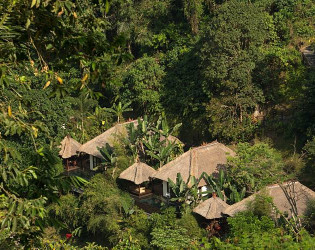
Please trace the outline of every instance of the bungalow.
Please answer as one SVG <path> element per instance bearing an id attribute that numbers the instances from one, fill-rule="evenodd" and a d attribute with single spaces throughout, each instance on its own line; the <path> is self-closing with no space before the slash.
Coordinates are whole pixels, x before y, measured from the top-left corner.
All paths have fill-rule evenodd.
<path id="1" fill-rule="evenodd" d="M 81 144 L 72 138 L 71 139 L 70 135 L 67 135 L 61 142 L 59 154 L 59 156 L 63 159 L 66 170 L 67 171 L 73 170 L 78 168 L 77 163 L 77 150 L 80 148 Z"/>
<path id="2" fill-rule="evenodd" d="M 136 162 L 121 173 L 119 177 L 121 179 L 127 180 L 130 183 L 126 186 L 128 186 L 129 192 L 138 196 L 145 196 L 149 194 L 152 194 L 152 191 L 144 186 L 140 186 L 141 184 L 145 182 L 149 182 L 151 178 L 156 172 L 156 170 L 144 163 L 140 162 Z"/>
<path id="3" fill-rule="evenodd" d="M 121 123 L 117 124 L 103 133 L 99 135 L 93 139 L 87 142 L 78 148 L 78 152 L 87 154 L 89 157 L 87 160 L 89 169 L 92 170 L 98 165 L 103 157 L 98 148 L 102 148 L 107 143 L 111 146 L 113 146 L 117 141 L 118 143 L 119 138 L 123 136 L 127 136 L 127 130 L 126 126 L 129 124 L 133 123 L 135 125 L 133 126 L 138 126 L 138 120 L 134 120 L 129 122 Z M 182 142 L 177 138 L 173 136 L 169 135 L 167 139 L 171 142 L 176 142 L 174 143 L 182 144 Z M 160 139 L 161 141 L 165 139 L 162 135 Z"/>
<path id="4" fill-rule="evenodd" d="M 307 204 L 309 200 L 315 199 L 315 192 L 300 183 L 301 182 L 296 181 L 294 182 L 289 182 L 282 184 L 277 184 L 268 186 L 264 189 L 226 208 L 223 213 L 230 216 L 233 216 L 239 212 L 247 210 L 249 203 L 254 200 L 257 194 L 264 194 L 273 198 L 273 202 L 280 212 L 289 216 L 287 217 L 291 217 L 294 215 L 303 216 L 307 208 Z"/>
<path id="5" fill-rule="evenodd" d="M 227 163 L 227 155 L 234 156 L 235 152 L 221 143 L 214 141 L 212 143 L 192 149 L 186 152 L 174 160 L 161 167 L 153 177 L 163 181 L 163 197 L 170 197 L 170 188 L 168 184 L 168 179 L 170 179 L 174 182 L 176 182 L 176 178 L 178 173 L 180 173 L 182 177 L 187 182 L 190 176 L 194 176 L 199 179 L 201 175 L 204 172 L 210 175 L 218 172 L 220 168 L 225 168 L 225 164 Z M 199 184 L 201 191 L 207 191 L 206 183 L 204 180 L 201 180 Z"/>
<path id="6" fill-rule="evenodd" d="M 206 219 L 212 220 L 213 219 L 217 219 L 222 217 L 222 212 L 230 206 L 220 198 L 218 197 L 217 197 L 215 193 L 213 193 L 212 197 L 202 202 L 196 207 L 193 210 L 193 212 L 198 214 L 200 215 Z"/>
<path id="7" fill-rule="evenodd" d="M 98 148 L 102 148 L 107 143 L 111 146 L 113 146 L 118 140 L 120 135 L 127 135 L 127 132 L 126 125 L 131 123 L 138 124 L 137 120 L 132 121 L 118 124 L 117 124 L 103 133 L 79 147 L 78 151 L 81 153 L 85 153 L 85 154 L 89 155 L 89 169 L 91 170 L 98 165 L 103 157 L 99 151 Z"/>

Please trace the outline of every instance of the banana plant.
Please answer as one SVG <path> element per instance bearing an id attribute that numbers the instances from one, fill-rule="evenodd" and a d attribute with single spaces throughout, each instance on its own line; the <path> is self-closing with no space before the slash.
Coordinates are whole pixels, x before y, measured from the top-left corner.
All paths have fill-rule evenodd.
<path id="1" fill-rule="evenodd" d="M 220 169 L 218 178 L 216 180 L 213 176 L 206 174 L 208 173 L 203 172 L 202 176 L 206 182 L 210 187 L 211 188 L 211 192 L 216 192 L 216 193 L 222 200 L 226 200 L 225 193 L 224 194 L 225 175 L 222 169 Z"/>
<path id="2" fill-rule="evenodd" d="M 194 176 L 190 176 L 189 179 L 188 184 L 189 182 L 189 194 L 188 199 L 190 202 L 191 207 L 195 207 L 202 199 L 204 194 L 208 194 L 211 192 L 207 191 L 201 192 L 201 190 L 199 188 L 199 184 L 203 177 L 197 178 Z"/>
<path id="3" fill-rule="evenodd" d="M 165 163 L 169 162 L 170 155 L 171 155 L 175 147 L 176 147 L 175 143 L 170 143 L 170 144 L 163 146 L 165 145 L 160 145 L 157 152 L 155 152 L 152 150 L 147 150 L 147 154 L 149 155 L 153 158 L 159 161 L 159 168 L 161 168 Z"/>
<path id="4" fill-rule="evenodd" d="M 97 106 L 93 114 L 87 117 L 89 119 L 98 125 L 101 131 L 104 132 L 107 128 L 108 130 L 109 119 L 111 118 L 111 114 L 110 114 L 107 112 L 106 112 L 105 108 L 103 108 L 99 106 Z"/>
<path id="5" fill-rule="evenodd" d="M 123 138 L 123 142 L 126 146 L 128 150 L 129 149 L 133 156 L 134 160 L 138 157 L 139 154 L 137 144 L 138 140 L 137 131 L 134 125 L 134 123 L 131 123 L 126 126 L 127 130 L 128 136 Z"/>
<path id="6" fill-rule="evenodd" d="M 107 168 L 112 167 L 114 168 L 113 171 L 112 175 L 113 177 L 117 167 L 117 159 L 118 159 L 116 154 L 113 148 L 107 143 L 106 143 L 104 147 L 98 149 L 103 157 L 103 159 L 101 164 L 104 166 L 105 170 L 107 170 Z"/>
<path id="7" fill-rule="evenodd" d="M 117 122 L 119 123 L 123 117 L 123 113 L 134 110 L 128 106 L 132 105 L 131 104 L 131 102 L 130 102 L 123 104 L 121 103 L 123 102 L 120 102 L 117 104 L 114 103 L 111 108 L 105 108 L 105 110 L 111 113 L 112 113 L 117 116 Z"/>
<path id="8" fill-rule="evenodd" d="M 166 138 L 170 135 L 175 133 L 173 132 L 176 132 L 182 125 L 182 123 L 179 123 L 174 126 L 171 129 L 169 126 L 166 120 L 167 119 L 163 119 L 161 123 L 161 130 L 162 136 L 163 134 Z"/>
<path id="9" fill-rule="evenodd" d="M 148 120 L 148 118 L 146 115 L 142 118 L 144 119 L 138 118 L 138 126 L 137 128 L 139 136 L 143 136 L 141 137 L 148 135 L 151 126 Z"/>
<path id="10" fill-rule="evenodd" d="M 177 176 L 175 184 L 171 179 L 168 179 L 169 184 L 174 196 L 176 197 L 172 198 L 171 197 L 171 201 L 174 201 L 182 203 L 185 202 L 189 202 L 190 206 L 194 207 L 202 198 L 202 194 L 198 188 L 199 184 L 199 183 L 202 178 L 197 178 L 194 176 L 189 176 L 187 182 L 184 181 L 180 173 L 178 173 Z"/>
<path id="11" fill-rule="evenodd" d="M 168 177 L 168 182 L 173 193 L 175 197 L 170 199 L 172 201 L 183 202 L 187 201 L 189 193 L 188 182 L 186 183 L 183 179 L 180 173 L 177 173 L 176 182 L 174 182 L 169 178 Z"/>
<path id="12" fill-rule="evenodd" d="M 164 136 L 165 140 L 167 139 L 169 135 L 173 134 L 175 132 L 181 127 L 182 123 L 176 124 L 175 126 L 171 127 L 168 125 L 167 121 L 164 117 L 160 116 L 157 122 L 155 127 L 151 129 L 153 129 L 156 133 L 157 132 L 163 136 Z"/>
<path id="13" fill-rule="evenodd" d="M 202 177 L 210 187 L 210 191 L 212 192 L 216 192 L 219 197 L 224 201 L 228 200 L 231 204 L 241 201 L 245 196 L 246 192 L 246 188 L 244 186 L 241 191 L 238 191 L 236 186 L 232 184 L 229 177 L 224 170 L 220 169 L 217 178 L 215 178 L 212 176 L 210 176 L 205 173 L 202 174 Z"/>
<path id="14" fill-rule="evenodd" d="M 143 119 L 138 118 L 138 124 L 136 128 L 134 124 L 135 123 L 131 123 L 127 126 L 128 136 L 125 140 L 125 143 L 132 153 L 138 157 L 140 155 L 144 157 L 145 157 L 145 151 L 144 142 L 149 135 L 149 123 L 146 116 L 145 115 Z"/>
<path id="15" fill-rule="evenodd" d="M 229 199 L 230 199 L 231 203 L 236 203 L 244 199 L 245 197 L 246 192 L 246 188 L 244 186 L 240 192 L 237 191 L 236 187 L 235 187 L 231 185 L 229 186 L 231 187 L 229 187 L 231 191 Z"/>

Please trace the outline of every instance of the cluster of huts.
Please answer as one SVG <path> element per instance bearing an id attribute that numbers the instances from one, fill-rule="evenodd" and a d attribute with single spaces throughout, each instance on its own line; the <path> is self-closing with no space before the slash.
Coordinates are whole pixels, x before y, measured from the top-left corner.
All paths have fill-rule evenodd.
<path id="1" fill-rule="evenodd" d="M 144 163 L 140 162 L 135 163 L 121 173 L 119 178 L 125 180 L 130 192 L 138 197 L 146 197 L 150 195 L 155 194 L 166 198 L 170 198 L 172 194 L 168 181 L 176 182 L 177 175 L 180 173 L 184 181 L 188 181 L 190 175 L 199 178 L 204 172 L 210 175 L 215 174 L 226 165 L 228 156 L 235 156 L 235 152 L 226 146 L 216 141 L 199 147 L 193 148 L 156 170 Z M 269 186 L 264 190 L 254 194 L 233 205 L 229 205 L 214 194 L 212 197 L 200 203 L 193 211 L 207 219 L 216 219 L 220 218 L 224 215 L 232 216 L 239 212 L 247 209 L 247 204 L 255 199 L 258 194 L 262 192 L 273 198 L 273 202 L 280 212 L 290 215 L 294 214 L 303 215 L 306 209 L 309 199 L 315 199 L 315 192 L 298 182 L 289 182 L 282 184 L 277 184 Z M 98 149 L 102 147 L 107 143 L 112 146 L 118 138 L 127 134 L 126 124 L 133 122 L 137 125 L 136 121 L 129 122 L 118 124 L 91 140 L 82 145 L 69 136 L 65 137 L 61 144 L 61 149 L 59 153 L 64 160 L 65 167 L 67 171 L 74 169 L 80 168 L 92 170 L 100 163 L 102 156 Z M 199 188 L 202 193 L 207 190 L 207 184 L 203 179 L 199 183 Z"/>

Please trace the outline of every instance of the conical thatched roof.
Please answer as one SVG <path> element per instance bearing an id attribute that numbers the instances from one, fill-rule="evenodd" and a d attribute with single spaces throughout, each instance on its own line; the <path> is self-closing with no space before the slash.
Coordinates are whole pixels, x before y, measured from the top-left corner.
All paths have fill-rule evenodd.
<path id="1" fill-rule="evenodd" d="M 81 144 L 72 138 L 68 135 L 61 141 L 61 151 L 60 149 L 59 154 L 63 159 L 69 158 L 77 154 L 77 151 L 81 145 Z"/>
<path id="2" fill-rule="evenodd" d="M 146 181 L 149 181 L 149 178 L 153 176 L 156 172 L 156 170 L 144 163 L 138 162 L 136 163 L 135 163 L 122 172 L 119 177 L 121 179 L 125 179 L 130 181 L 138 185 Z"/>
<path id="3" fill-rule="evenodd" d="M 257 194 L 263 194 L 272 197 L 274 205 L 278 208 L 280 212 L 284 213 L 287 212 L 290 218 L 292 213 L 292 204 L 295 203 L 298 215 L 302 215 L 305 213 L 308 201 L 311 199 L 315 199 L 315 192 L 300 183 L 301 182 L 295 181 L 297 182 L 288 182 L 281 185 L 277 184 L 269 186 L 259 192 L 254 194 L 239 202 L 232 205 L 223 211 L 223 213 L 232 216 L 239 212 L 247 210 L 248 206 L 248 203 L 254 200 Z"/>
<path id="4" fill-rule="evenodd" d="M 212 197 L 208 199 L 199 204 L 196 208 L 193 209 L 193 212 L 200 214 L 202 216 L 207 219 L 213 219 L 220 218 L 222 217 L 222 213 L 225 209 L 229 207 L 230 206 L 221 199 L 222 198 L 216 197 Z"/>
<path id="5" fill-rule="evenodd" d="M 227 155 L 234 156 L 235 152 L 219 142 L 216 141 L 209 144 L 192 149 L 186 152 L 172 161 L 161 167 L 153 177 L 161 180 L 168 181 L 168 178 L 175 182 L 176 181 L 177 173 L 180 173 L 183 179 L 183 180 L 187 181 L 190 175 L 194 176 L 198 179 L 204 171 L 209 175 L 215 173 L 227 163 Z M 200 180 L 199 186 L 203 186 L 206 184 L 204 180 Z"/>
<path id="6" fill-rule="evenodd" d="M 135 120 L 133 121 L 117 124 L 100 135 L 82 145 L 79 149 L 78 151 L 81 152 L 92 155 L 99 158 L 103 158 L 103 157 L 99 151 L 97 147 L 102 148 L 107 142 L 111 147 L 118 140 L 119 136 L 126 135 L 127 135 L 127 130 L 126 125 L 131 123 L 135 123 L 135 126 L 138 122 Z"/>

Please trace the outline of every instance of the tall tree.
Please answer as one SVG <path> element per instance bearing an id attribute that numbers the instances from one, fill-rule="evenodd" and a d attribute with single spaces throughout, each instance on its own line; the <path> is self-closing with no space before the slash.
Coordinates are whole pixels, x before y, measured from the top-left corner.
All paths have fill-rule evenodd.
<path id="1" fill-rule="evenodd" d="M 247 2 L 229 1 L 221 6 L 216 12 L 204 37 L 204 44 L 201 53 L 203 62 L 205 80 L 203 84 L 203 90 L 211 99 L 207 107 L 207 111 L 210 122 L 210 129 L 214 136 L 230 140 L 235 140 L 251 134 L 255 126 L 251 116 L 258 104 L 264 101 L 261 88 L 253 83 L 252 78 L 252 73 L 255 67 L 255 63 L 259 58 L 261 46 L 270 41 L 270 27 L 272 28 L 271 18 L 256 4 Z"/>

